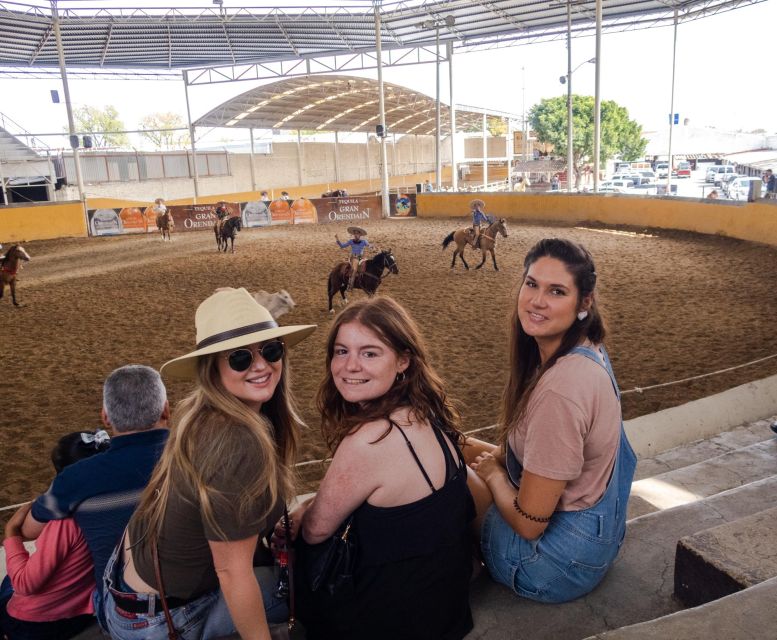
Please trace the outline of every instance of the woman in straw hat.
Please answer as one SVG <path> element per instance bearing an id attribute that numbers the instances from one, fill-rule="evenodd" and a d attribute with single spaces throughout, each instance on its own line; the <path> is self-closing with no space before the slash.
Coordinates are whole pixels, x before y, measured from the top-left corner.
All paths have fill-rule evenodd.
<path id="1" fill-rule="evenodd" d="M 163 604 L 166 599 L 172 625 L 186 638 L 217 638 L 238 632 L 243 639 L 269 638 L 268 622 L 283 622 L 288 614 L 284 598 L 277 597 L 275 582 L 259 585 L 253 571 L 255 553 L 264 561 L 273 562 L 265 546 L 256 542 L 270 533 L 292 494 L 292 467 L 297 446 L 300 421 L 290 395 L 286 350 L 312 333 L 316 325 L 279 326 L 244 288 L 220 290 L 204 301 L 196 311 L 197 350 L 165 363 L 161 370 L 163 377 L 195 381 L 194 390 L 180 403 L 168 443 L 124 535 L 105 572 L 107 626 L 113 638 L 154 640 L 168 638 L 168 625 Z"/>
<path id="2" fill-rule="evenodd" d="M 481 232 L 481 224 L 483 223 L 488 224 L 488 219 L 484 212 L 485 204 L 483 200 L 475 199 L 470 202 L 470 206 L 472 213 L 473 229 L 472 244 L 473 248 L 478 248 L 479 240 Z"/>
<path id="3" fill-rule="evenodd" d="M 359 264 L 365 250 L 371 246 L 369 242 L 363 237 L 368 234 L 363 228 L 356 226 L 349 226 L 346 231 L 354 237 L 346 242 L 341 242 L 337 233 L 335 236 L 338 246 L 343 249 L 350 247 L 351 251 L 349 259 L 351 267 L 349 278 L 348 291 L 352 291 Z"/>
<path id="4" fill-rule="evenodd" d="M 390 298 L 381 297 L 360 301 L 346 308 L 332 325 L 327 342 L 327 371 L 317 396 L 324 438 L 335 454 L 314 501 L 295 512 L 294 522 L 302 521 L 302 536 L 297 547 L 298 571 L 296 583 L 300 616 L 310 639 L 461 639 L 473 628 L 467 592 L 472 568 L 469 523 L 474 515 L 472 499 L 466 485 L 467 469 L 455 443 L 461 442 L 460 416 L 431 365 L 419 328 L 404 308 Z M 303 576 L 327 547 L 323 544 L 349 519 L 358 547 L 352 588 L 332 595 L 323 587 L 314 591 Z"/>

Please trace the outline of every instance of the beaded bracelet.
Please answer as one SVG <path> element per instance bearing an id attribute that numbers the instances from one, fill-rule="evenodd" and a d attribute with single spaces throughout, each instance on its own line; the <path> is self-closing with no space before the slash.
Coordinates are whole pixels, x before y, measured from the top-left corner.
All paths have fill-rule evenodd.
<path id="1" fill-rule="evenodd" d="M 532 515 L 526 512 L 520 507 L 517 496 L 515 496 L 513 501 L 513 505 L 517 512 L 524 517 L 534 522 L 541 523 L 546 523 L 550 522 L 552 516 L 544 517 L 540 517 Z"/>

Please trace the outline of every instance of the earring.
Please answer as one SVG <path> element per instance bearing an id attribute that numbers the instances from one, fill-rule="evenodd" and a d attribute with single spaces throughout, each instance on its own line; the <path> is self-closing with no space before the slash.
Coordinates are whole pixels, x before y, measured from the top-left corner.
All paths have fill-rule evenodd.
<path id="1" fill-rule="evenodd" d="M 406 377 L 406 375 L 404 371 L 402 371 L 398 373 L 397 372 L 395 381 L 398 383 L 401 383 L 405 381 Z"/>
<path id="2" fill-rule="evenodd" d="M 577 315 L 577 317 L 579 321 L 583 321 L 588 315 L 588 311 L 584 310 L 582 311 L 580 311 Z"/>

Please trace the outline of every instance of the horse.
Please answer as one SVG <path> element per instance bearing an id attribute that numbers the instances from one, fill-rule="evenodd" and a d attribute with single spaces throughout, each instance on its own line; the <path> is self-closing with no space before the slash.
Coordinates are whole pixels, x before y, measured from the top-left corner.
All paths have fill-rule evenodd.
<path id="1" fill-rule="evenodd" d="M 163 213 L 158 213 L 156 216 L 156 221 L 157 227 L 161 234 L 163 241 L 168 240 L 172 241 L 171 234 L 174 227 L 174 220 L 171 211 L 167 210 Z"/>
<path id="2" fill-rule="evenodd" d="M 217 207 L 215 211 L 215 215 L 217 216 L 217 220 L 214 224 L 214 233 L 216 238 L 217 246 L 217 251 L 220 251 L 222 246 L 221 230 L 225 220 L 228 217 L 229 213 L 226 209 L 221 207 Z M 224 250 L 226 251 L 226 246 Z"/>
<path id="3" fill-rule="evenodd" d="M 345 189 L 337 189 L 322 193 L 321 198 L 335 198 L 346 197 L 349 195 Z"/>
<path id="4" fill-rule="evenodd" d="M 218 231 L 217 241 L 219 244 L 219 249 L 223 247 L 223 251 L 227 252 L 228 241 L 231 241 L 231 252 L 235 253 L 234 243 L 238 232 L 242 229 L 242 224 L 241 219 L 238 215 L 233 217 L 228 217 L 221 221 L 220 220 L 221 225 Z"/>
<path id="5" fill-rule="evenodd" d="M 475 269 L 480 269 L 486 261 L 486 253 L 490 252 L 495 270 L 499 271 L 495 256 L 495 248 L 497 235 L 500 234 L 504 237 L 508 237 L 506 220 L 502 218 L 494 220 L 489 216 L 490 224 L 485 231 L 480 234 L 480 248 L 482 255 L 482 259 Z M 469 244 L 471 247 L 474 240 L 471 226 L 458 229 L 450 234 L 443 240 L 442 245 L 443 251 L 453 240 L 456 244 L 456 248 L 454 251 L 450 269 L 454 269 L 457 254 L 468 271 L 469 267 L 463 255 L 465 246 Z"/>
<path id="6" fill-rule="evenodd" d="M 353 286 L 366 292 L 369 297 L 373 296 L 384 278 L 391 274 L 399 275 L 396 258 L 390 249 L 381 251 L 371 258 L 362 262 L 357 273 Z M 328 278 L 328 313 L 334 313 L 333 304 L 333 298 L 339 290 L 344 304 L 348 302 L 346 292 L 349 280 L 350 268 L 349 262 L 340 262 L 331 271 Z M 385 276 L 384 271 L 388 271 Z"/>
<path id="7" fill-rule="evenodd" d="M 0 261 L 0 299 L 2 299 L 6 284 L 10 286 L 11 295 L 14 306 L 21 306 L 16 299 L 16 278 L 18 270 L 21 268 L 20 261 L 28 262 L 31 258 L 22 245 L 16 244 L 11 246 L 7 253 Z"/>

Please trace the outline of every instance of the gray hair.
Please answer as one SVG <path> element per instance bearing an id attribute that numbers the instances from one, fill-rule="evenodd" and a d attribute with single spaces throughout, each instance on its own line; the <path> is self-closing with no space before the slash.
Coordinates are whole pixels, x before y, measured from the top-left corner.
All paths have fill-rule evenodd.
<path id="1" fill-rule="evenodd" d="M 159 373 L 153 368 L 142 365 L 127 365 L 115 370 L 106 378 L 103 389 L 103 408 L 112 426 L 117 432 L 140 431 L 152 428 L 160 419 L 167 400 L 166 389 Z"/>

